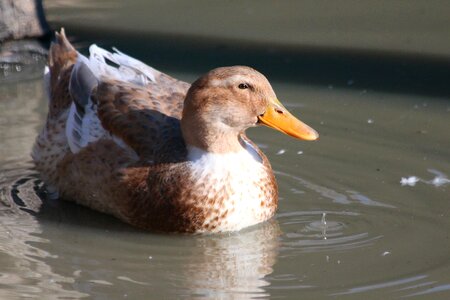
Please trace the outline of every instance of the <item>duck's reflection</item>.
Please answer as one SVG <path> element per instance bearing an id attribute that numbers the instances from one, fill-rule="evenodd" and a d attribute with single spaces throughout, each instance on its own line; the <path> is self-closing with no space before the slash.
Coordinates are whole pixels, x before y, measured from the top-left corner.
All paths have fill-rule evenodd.
<path id="1" fill-rule="evenodd" d="M 264 287 L 270 284 L 264 277 L 272 273 L 278 251 L 278 239 L 280 232 L 277 221 L 271 221 L 245 231 L 226 236 L 205 236 L 196 238 L 196 246 L 200 249 L 200 255 L 191 257 L 183 266 L 186 283 L 192 294 L 204 295 L 210 298 L 219 299 L 225 298 L 240 299 L 269 296 Z"/>
<path id="2" fill-rule="evenodd" d="M 280 230 L 277 222 L 273 220 L 237 233 L 216 235 L 161 235 L 138 231 L 108 216 L 97 213 L 71 203 L 45 200 L 40 206 L 35 195 L 43 192 L 33 174 L 11 182 L 6 199 L 15 209 L 0 217 L 3 232 L 10 232 L 0 236 L 0 260 L 3 266 L 8 266 L 8 272 L 2 272 L 3 282 L 8 278 L 11 288 L 1 292 L 16 296 L 26 290 L 31 295 L 78 298 L 88 295 L 99 298 L 120 295 L 129 299 L 146 298 L 151 292 L 153 298 L 205 297 L 216 299 L 247 299 L 257 297 L 269 297 L 265 288 L 270 284 L 264 277 L 271 274 L 278 254 Z M 24 197 L 22 207 L 15 202 L 14 197 Z"/>

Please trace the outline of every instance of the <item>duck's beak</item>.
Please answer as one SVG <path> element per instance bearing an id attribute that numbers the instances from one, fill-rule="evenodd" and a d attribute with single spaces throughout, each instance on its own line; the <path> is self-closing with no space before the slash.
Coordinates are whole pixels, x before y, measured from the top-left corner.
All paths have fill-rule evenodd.
<path id="1" fill-rule="evenodd" d="M 282 132 L 293 137 L 304 140 L 312 141 L 318 139 L 319 135 L 314 129 L 299 120 L 295 117 L 282 105 L 278 99 L 275 99 L 271 101 L 270 100 L 268 105 L 264 114 L 258 116 L 260 123 L 277 130 Z"/>

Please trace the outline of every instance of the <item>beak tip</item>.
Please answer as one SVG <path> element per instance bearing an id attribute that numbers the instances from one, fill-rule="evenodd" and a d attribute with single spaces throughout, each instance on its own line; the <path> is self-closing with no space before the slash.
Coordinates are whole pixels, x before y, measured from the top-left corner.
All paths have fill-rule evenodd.
<path id="1" fill-rule="evenodd" d="M 299 138 L 308 141 L 315 141 L 319 139 L 319 133 L 315 130 L 314 129 L 309 127 L 308 129 L 309 129 L 307 133 Z"/>
<path id="2" fill-rule="evenodd" d="M 315 141 L 319 140 L 319 136 L 320 135 L 317 134 L 313 135 L 307 138 L 308 141 Z"/>

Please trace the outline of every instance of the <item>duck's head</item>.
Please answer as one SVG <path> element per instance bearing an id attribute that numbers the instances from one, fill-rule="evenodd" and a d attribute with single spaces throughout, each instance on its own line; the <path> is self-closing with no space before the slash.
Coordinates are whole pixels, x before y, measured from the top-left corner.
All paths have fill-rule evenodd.
<path id="1" fill-rule="evenodd" d="M 319 136 L 316 131 L 292 115 L 279 101 L 266 77 L 252 68 L 243 66 L 233 66 L 214 69 L 201 77 L 193 83 L 186 96 L 181 123 L 181 127 L 186 144 L 211 152 L 221 153 L 241 150 L 239 137 L 247 128 L 259 125 L 265 125 L 298 139 L 307 140 L 316 140 Z"/>

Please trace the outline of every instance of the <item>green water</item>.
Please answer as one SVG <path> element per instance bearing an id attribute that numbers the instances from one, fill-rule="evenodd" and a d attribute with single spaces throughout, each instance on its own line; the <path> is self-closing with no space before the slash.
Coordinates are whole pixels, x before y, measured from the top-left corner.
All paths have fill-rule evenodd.
<path id="1" fill-rule="evenodd" d="M 406 47 L 398 41 L 376 46 L 377 52 L 363 50 L 371 46 L 370 29 L 365 37 L 362 25 L 355 34 L 348 33 L 346 44 L 319 36 L 328 13 L 320 15 L 320 7 L 312 6 L 320 17 L 313 27 L 318 42 L 311 48 L 300 47 L 311 40 L 288 39 L 295 31 L 294 12 L 285 7 L 287 27 L 271 28 L 270 34 L 285 29 L 279 36 L 256 34 L 254 41 L 248 36 L 259 22 L 266 27 L 268 19 L 253 16 L 260 10 L 271 9 L 267 2 L 249 12 L 249 31 L 237 31 L 235 27 L 213 33 L 214 26 L 203 27 L 178 19 L 179 26 L 160 28 L 153 24 L 164 24 L 170 11 L 179 16 L 183 13 L 199 14 L 209 10 L 197 0 L 192 6 L 178 7 L 171 0 L 167 4 L 132 1 L 123 9 L 119 1 L 89 2 L 47 1 L 48 18 L 55 28 L 63 25 L 82 51 L 93 42 L 106 47 L 115 46 L 176 77 L 190 82 L 210 68 L 221 65 L 249 64 L 264 72 L 271 81 L 278 96 L 292 112 L 320 132 L 320 140 L 314 143 L 300 142 L 265 128 L 250 129 L 248 134 L 267 154 L 276 173 L 280 189 L 280 203 L 276 219 L 234 234 L 189 236 L 153 234 L 136 230 L 112 218 L 72 204 L 58 201 L 41 201 L 42 185 L 31 165 L 29 153 L 33 142 L 45 119 L 47 102 L 40 75 L 23 74 L 23 80 L 10 80 L 0 73 L 0 298 L 74 299 L 88 297 L 95 299 L 166 299 L 189 298 L 226 299 L 270 298 L 295 299 L 393 299 L 406 297 L 416 299 L 448 299 L 450 295 L 450 133 L 449 69 L 447 58 L 434 56 L 446 52 L 446 41 L 439 45 L 439 9 L 403 6 L 406 15 L 427 16 L 432 19 L 428 28 L 433 43 L 416 43 L 417 21 L 407 30 L 404 18 L 399 17 L 400 29 L 391 33 L 408 32 L 414 46 Z M 400 180 L 417 177 L 415 185 L 402 185 Z M 242 21 L 238 16 L 225 18 L 224 24 Z M 362 15 L 357 6 L 344 15 Z M 338 27 L 350 28 L 350 17 Z M 235 31 L 239 41 L 228 40 Z M 252 8 L 251 2 L 244 2 L 244 9 Z M 178 27 L 180 38 L 172 37 Z M 222 11 L 232 10 L 231 6 L 224 6 Z M 335 47 L 349 47 L 347 52 Z M 154 11 L 160 5 L 160 15 Z M 148 20 L 144 8 L 150 11 Z M 192 31 L 200 34 L 191 38 Z M 359 41 L 366 46 L 357 48 Z"/>

